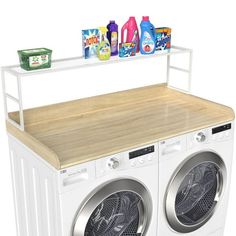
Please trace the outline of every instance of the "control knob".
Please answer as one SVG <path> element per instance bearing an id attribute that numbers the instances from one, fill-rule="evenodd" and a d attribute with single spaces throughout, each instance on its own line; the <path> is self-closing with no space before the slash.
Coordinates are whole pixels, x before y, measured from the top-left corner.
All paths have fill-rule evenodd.
<path id="1" fill-rule="evenodd" d="M 108 164 L 109 168 L 113 169 L 117 169 L 118 168 L 120 164 L 118 159 L 116 158 L 110 158 L 108 162 Z"/>
<path id="2" fill-rule="evenodd" d="M 204 142 L 206 139 L 206 135 L 202 132 L 198 132 L 200 133 L 197 133 L 196 137 L 196 141 L 200 143 Z"/>

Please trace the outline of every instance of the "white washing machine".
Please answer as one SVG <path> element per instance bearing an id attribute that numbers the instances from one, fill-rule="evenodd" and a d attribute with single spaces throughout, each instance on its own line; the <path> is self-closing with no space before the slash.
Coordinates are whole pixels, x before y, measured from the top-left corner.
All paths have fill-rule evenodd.
<path id="1" fill-rule="evenodd" d="M 22 236 L 117 236 L 137 236 L 142 235 L 149 236 L 153 236 L 157 234 L 158 165 L 158 143 L 145 146 L 92 161 L 60 170 L 56 170 L 11 135 L 9 135 L 9 139 L 12 167 L 15 202 L 16 206 L 17 226 L 17 235 Z"/>
<path id="2" fill-rule="evenodd" d="M 13 179 L 14 193 L 15 198 L 17 223 L 17 235 L 22 236 L 119 236 L 137 236 L 141 235 L 152 236 L 157 234 L 158 164 L 158 144 L 152 144 L 85 163 L 60 170 L 55 169 L 43 160 L 13 136 L 9 135 L 9 139 Z"/>
<path id="3" fill-rule="evenodd" d="M 152 236 L 157 234 L 157 209 L 158 187 L 158 179 L 153 176 L 157 176 L 158 154 L 158 145 L 155 144 L 133 150 L 86 163 L 81 165 L 66 169 L 60 175 L 60 191 L 59 189 L 63 231 L 63 236 L 110 236 L 115 235 L 130 236 L 143 235 Z"/>
<path id="4" fill-rule="evenodd" d="M 231 165 L 233 154 L 233 123 L 228 123 L 219 125 L 187 134 L 160 142 L 159 147 L 159 201 L 158 224 L 158 236 L 174 236 L 186 234 L 190 236 L 223 236 L 229 192 L 229 188 L 231 171 Z"/>

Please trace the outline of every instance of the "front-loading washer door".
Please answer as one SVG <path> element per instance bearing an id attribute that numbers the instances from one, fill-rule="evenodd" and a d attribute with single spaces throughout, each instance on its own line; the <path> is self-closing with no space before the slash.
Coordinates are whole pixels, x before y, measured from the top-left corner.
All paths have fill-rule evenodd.
<path id="1" fill-rule="evenodd" d="M 142 184 L 135 180 L 129 179 L 118 179 L 110 182 L 96 190 L 88 197 L 78 212 L 75 221 L 72 236 L 143 236 L 146 234 L 150 221 L 152 213 L 152 201 L 149 192 Z"/>
<path id="2" fill-rule="evenodd" d="M 188 233 L 196 230 L 204 225 L 211 217 L 214 213 L 221 197 L 223 189 L 226 184 L 226 170 L 225 165 L 220 156 L 213 152 L 207 151 L 198 153 L 197 153 L 188 158 L 186 162 L 179 167 L 170 182 L 166 195 L 166 207 L 165 205 L 167 219 L 171 227 L 176 231 L 182 233 Z"/>

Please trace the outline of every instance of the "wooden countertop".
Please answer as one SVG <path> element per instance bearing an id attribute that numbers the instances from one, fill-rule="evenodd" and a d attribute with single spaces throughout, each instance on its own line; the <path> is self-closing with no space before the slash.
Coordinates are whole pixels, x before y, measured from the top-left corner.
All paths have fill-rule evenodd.
<path id="1" fill-rule="evenodd" d="M 57 169 L 62 169 L 74 165 L 96 159 L 158 141 L 203 128 L 234 120 L 234 113 L 231 108 L 168 88 L 165 84 L 161 84 L 104 95 L 63 103 L 48 106 L 26 110 L 24 111 L 25 123 L 25 132 L 21 131 L 7 122 L 7 128 L 8 132 L 17 138 L 52 165 Z M 10 117 L 17 121 L 19 119 L 15 113 L 10 113 Z"/>

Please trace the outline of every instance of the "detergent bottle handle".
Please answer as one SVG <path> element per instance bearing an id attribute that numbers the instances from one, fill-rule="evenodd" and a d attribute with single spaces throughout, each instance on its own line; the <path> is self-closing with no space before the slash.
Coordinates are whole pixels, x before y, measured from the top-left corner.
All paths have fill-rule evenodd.
<path id="1" fill-rule="evenodd" d="M 122 28 L 121 31 L 121 43 L 124 43 L 125 42 L 124 38 L 124 34 L 125 30 L 128 30 L 128 22 L 126 22 Z"/>
<path id="2" fill-rule="evenodd" d="M 154 39 L 156 37 L 155 34 L 155 27 L 152 23 L 151 25 L 151 29 Z"/>

